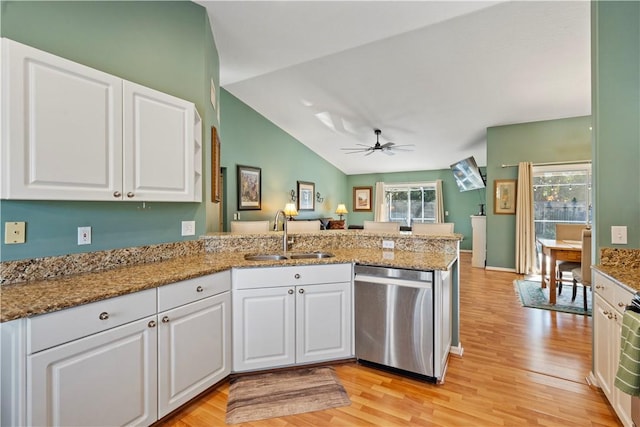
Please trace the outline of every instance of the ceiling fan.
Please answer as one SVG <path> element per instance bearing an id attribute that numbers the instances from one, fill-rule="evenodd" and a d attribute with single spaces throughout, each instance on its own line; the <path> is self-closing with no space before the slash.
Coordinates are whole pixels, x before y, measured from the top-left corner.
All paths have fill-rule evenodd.
<path id="1" fill-rule="evenodd" d="M 415 145 L 413 144 L 396 145 L 394 142 L 388 142 L 384 144 L 380 144 L 379 137 L 381 133 L 381 129 L 373 129 L 376 136 L 376 142 L 374 146 L 370 146 L 363 144 L 356 144 L 360 147 L 341 148 L 347 152 L 346 154 L 362 153 L 366 153 L 365 156 L 370 155 L 375 152 L 382 152 L 388 155 L 394 155 L 396 151 L 413 151 L 412 149 L 402 148 L 403 147 L 412 147 Z"/>

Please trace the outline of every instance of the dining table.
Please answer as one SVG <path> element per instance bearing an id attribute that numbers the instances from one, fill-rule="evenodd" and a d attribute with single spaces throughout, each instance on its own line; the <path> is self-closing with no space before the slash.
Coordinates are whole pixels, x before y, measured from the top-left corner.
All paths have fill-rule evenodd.
<path id="1" fill-rule="evenodd" d="M 549 283 L 549 300 L 550 304 L 556 304 L 556 288 L 557 284 L 555 268 L 557 261 L 562 261 L 581 262 L 582 242 L 578 240 L 561 240 L 538 238 L 537 241 L 541 246 L 542 255 L 541 268 L 541 285 L 544 289 Z M 547 256 L 549 259 L 549 265 L 550 269 L 548 279 L 547 276 Z"/>

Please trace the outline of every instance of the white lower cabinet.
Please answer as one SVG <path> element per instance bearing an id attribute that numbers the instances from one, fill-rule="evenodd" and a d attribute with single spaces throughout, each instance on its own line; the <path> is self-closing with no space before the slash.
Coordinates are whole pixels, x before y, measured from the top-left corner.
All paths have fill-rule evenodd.
<path id="1" fill-rule="evenodd" d="M 148 325 L 156 320 L 154 315 L 143 319 L 28 356 L 27 369 L 27 424 L 37 426 L 47 425 L 68 426 L 90 426 L 149 425 L 157 420 L 156 351 L 157 336 L 155 327 Z"/>
<path id="2" fill-rule="evenodd" d="M 227 376 L 231 368 L 231 353 L 230 272 L 226 271 L 144 291 L 92 303 L 48 314 L 2 324 L 1 390 L 2 394 L 1 425 L 42 425 L 87 426 L 150 425 Z"/>
<path id="3" fill-rule="evenodd" d="M 633 295 L 631 291 L 626 289 L 594 269 L 593 329 L 594 353 L 594 375 L 600 387 L 611 404 L 623 425 L 629 427 L 633 425 L 631 418 L 631 396 L 622 392 L 614 386 L 614 382 L 619 360 L 621 330 L 624 307 L 630 303 Z"/>
<path id="4" fill-rule="evenodd" d="M 234 270 L 233 287 L 233 320 L 234 326 L 233 349 L 233 371 L 239 372 L 352 357 L 352 264 L 248 269 Z"/>

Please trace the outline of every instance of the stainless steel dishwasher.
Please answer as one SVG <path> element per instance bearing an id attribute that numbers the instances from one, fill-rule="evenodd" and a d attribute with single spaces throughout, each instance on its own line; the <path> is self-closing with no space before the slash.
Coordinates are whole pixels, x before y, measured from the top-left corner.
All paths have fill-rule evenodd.
<path id="1" fill-rule="evenodd" d="M 436 322 L 434 311 L 434 272 L 356 265 L 355 270 L 355 348 L 356 358 L 361 362 L 368 362 L 418 375 L 429 381 L 436 381 L 436 364 L 438 358 L 434 356 L 434 329 Z"/>

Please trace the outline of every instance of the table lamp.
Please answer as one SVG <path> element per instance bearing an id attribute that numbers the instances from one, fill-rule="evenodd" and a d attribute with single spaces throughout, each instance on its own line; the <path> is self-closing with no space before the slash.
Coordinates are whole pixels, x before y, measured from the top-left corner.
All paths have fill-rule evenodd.
<path id="1" fill-rule="evenodd" d="M 291 221 L 293 217 L 298 215 L 298 212 L 295 206 L 295 203 L 288 203 L 285 205 L 284 212 L 287 217 L 288 215 L 289 220 Z"/>
<path id="2" fill-rule="evenodd" d="M 347 208 L 346 210 L 345 204 L 339 204 L 335 212 L 337 215 L 338 213 L 341 221 L 343 219 L 343 215 L 348 213 Z"/>

